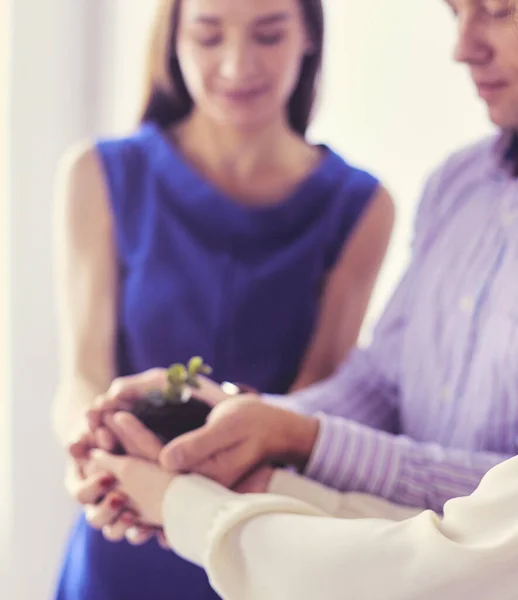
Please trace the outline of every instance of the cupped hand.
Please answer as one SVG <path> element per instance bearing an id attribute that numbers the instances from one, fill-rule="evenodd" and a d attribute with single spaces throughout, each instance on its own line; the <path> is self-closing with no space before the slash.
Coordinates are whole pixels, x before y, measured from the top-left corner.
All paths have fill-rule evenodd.
<path id="1" fill-rule="evenodd" d="M 258 467 L 238 481 L 234 487 L 234 491 L 245 494 L 246 493 L 266 493 L 268 490 L 275 471 L 274 467 L 266 465 L 263 465 Z"/>
<path id="2" fill-rule="evenodd" d="M 161 467 L 156 463 L 128 456 L 116 456 L 99 449 L 91 452 L 91 460 L 99 470 L 105 470 L 113 474 L 117 481 L 117 488 L 129 498 L 132 506 L 135 510 L 141 524 L 157 527 L 162 527 L 162 506 L 164 495 L 172 480 L 174 475 Z"/>
<path id="3" fill-rule="evenodd" d="M 165 446 L 160 455 L 160 463 L 167 469 L 177 472 L 194 472 L 208 477 L 229 488 L 233 488 L 242 478 L 259 466 L 277 461 L 302 466 L 310 455 L 317 436 L 319 422 L 314 418 L 297 414 L 265 403 L 257 395 L 244 395 L 228 400 L 217 405 L 210 414 L 206 424 L 202 427 L 178 437 Z"/>
<path id="4" fill-rule="evenodd" d="M 136 401 L 142 398 L 152 390 L 165 390 L 168 384 L 167 375 L 167 370 L 162 368 L 154 368 L 137 374 L 118 378 L 113 381 L 106 393 L 102 394 L 96 398 L 94 405 L 87 413 L 87 417 L 91 431 L 103 437 L 99 440 L 99 447 L 110 451 L 115 446 L 115 440 L 104 427 L 106 416 L 117 411 L 130 411 Z M 197 375 L 199 386 L 191 389 L 194 396 L 212 407 L 228 398 L 228 394 L 214 381 L 202 375 Z"/>

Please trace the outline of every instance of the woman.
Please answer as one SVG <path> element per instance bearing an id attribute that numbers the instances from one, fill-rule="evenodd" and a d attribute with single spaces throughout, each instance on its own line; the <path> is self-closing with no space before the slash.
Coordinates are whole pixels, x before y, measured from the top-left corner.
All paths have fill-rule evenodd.
<path id="1" fill-rule="evenodd" d="M 57 202 L 62 371 L 55 407 L 56 431 L 65 445 L 85 429 L 85 413 L 114 378 L 201 355 L 212 366 L 214 379 L 243 382 L 264 392 L 280 393 L 305 386 L 330 374 L 354 343 L 389 239 L 394 211 L 388 194 L 371 175 L 350 166 L 326 146 L 312 146 L 304 139 L 317 89 L 323 42 L 323 14 L 320 0 L 170 0 L 162 3 L 152 44 L 148 90 L 140 128 L 127 138 L 102 140 L 69 156 L 64 162 Z M 179 598 L 215 598 L 203 571 L 162 550 L 154 541 L 142 548 L 111 544 L 87 523 L 109 505 L 120 505 L 121 499 L 109 491 L 110 479 L 84 477 L 77 461 L 70 463 L 69 486 L 77 499 L 87 505 L 87 518 L 79 519 L 69 544 L 57 594 L 59 600 L 75 599 L 80 587 L 83 600 L 170 598 L 173 583 Z M 88 502 L 85 490 L 98 486 L 99 494 Z"/>
<path id="2" fill-rule="evenodd" d="M 273 493 L 237 494 L 200 475 L 174 475 L 155 464 L 161 447 L 132 415 L 119 413 L 116 430 L 122 440 L 146 440 L 140 447 L 141 458 L 114 456 L 97 449 L 93 453 L 92 468 L 107 470 L 117 477 L 119 489 L 131 497 L 134 507 L 146 523 L 164 528 L 171 546 L 181 555 L 206 568 L 213 586 L 225 600 L 300 600 L 358 598 L 365 600 L 456 600 L 460 598 L 510 600 L 516 597 L 518 537 L 517 500 L 517 458 L 492 468 L 473 495 L 449 501 L 441 518 L 430 510 L 417 514 L 388 507 L 375 508 L 383 518 L 359 518 L 339 493 L 289 473 L 282 474 L 293 497 Z M 266 491 L 265 484 L 256 487 L 256 491 Z M 276 492 L 274 480 L 268 491 Z M 365 502 L 357 503 L 365 510 Z"/>

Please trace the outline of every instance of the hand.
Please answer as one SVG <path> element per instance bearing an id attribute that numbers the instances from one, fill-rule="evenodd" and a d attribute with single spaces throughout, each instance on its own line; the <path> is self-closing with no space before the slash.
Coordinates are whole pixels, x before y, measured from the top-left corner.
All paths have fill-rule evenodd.
<path id="1" fill-rule="evenodd" d="M 173 478 L 172 474 L 162 468 L 156 463 L 128 456 L 114 456 L 102 450 L 93 450 L 91 454 L 91 460 L 97 468 L 110 472 L 117 478 L 118 489 L 130 498 L 132 506 L 138 514 L 141 523 L 156 527 L 162 525 L 162 504 L 165 493 Z"/>
<path id="2" fill-rule="evenodd" d="M 118 412 L 105 418 L 106 425 L 110 432 L 121 445 L 128 455 L 156 462 L 162 446 L 160 440 L 135 417 L 131 413 Z M 103 523 L 98 520 L 104 536 L 111 541 L 117 541 L 124 538 L 133 545 L 140 545 L 155 537 L 160 546 L 166 549 L 170 549 L 163 532 L 160 528 L 143 525 L 135 513 L 126 511 L 118 520 Z M 96 471 L 100 468 L 93 460 L 88 467 L 88 471 Z M 128 502 L 128 498 L 124 496 Z"/>
<path id="3" fill-rule="evenodd" d="M 110 539 L 122 539 L 127 528 L 135 524 L 135 515 L 126 510 L 126 498 L 115 490 L 116 481 L 114 476 L 105 470 L 93 470 L 89 468 L 89 453 L 95 445 L 95 436 L 88 431 L 78 440 L 69 446 L 69 459 L 67 467 L 66 488 L 74 499 L 85 506 L 85 516 L 90 525 L 97 529 L 103 529 Z"/>
<path id="4" fill-rule="evenodd" d="M 118 488 L 118 492 L 124 500 L 124 505 L 132 509 L 124 511 L 117 519 L 106 510 L 105 506 L 88 507 L 87 517 L 92 526 L 102 530 L 104 536 L 111 541 L 117 541 L 126 537 L 127 541 L 135 545 L 141 544 L 156 536 L 160 545 L 168 547 L 162 531 L 152 527 L 147 527 L 140 522 L 140 516 L 137 517 L 135 507 L 131 506 L 130 502 L 122 490 Z M 128 455 L 150 461 L 156 462 L 162 446 L 161 442 L 152 432 L 142 425 L 138 419 L 129 413 L 119 412 L 105 417 L 106 427 Z M 90 460 L 85 470 L 90 474 L 99 471 L 100 467 L 94 460 Z"/>
<path id="5" fill-rule="evenodd" d="M 220 402 L 211 412 L 206 424 L 201 428 L 178 437 L 165 446 L 160 455 L 160 463 L 167 469 L 177 472 L 194 472 L 208 477 L 229 488 L 234 487 L 241 478 L 257 466 L 277 460 L 303 467 L 311 454 L 318 432 L 318 422 L 316 418 L 301 415 L 276 407 L 265 404 L 256 395 L 245 395 Z"/>
<path id="6" fill-rule="evenodd" d="M 108 449 L 98 428 L 95 432 L 86 432 L 73 444 L 69 447 L 70 461 L 67 480 L 67 487 L 75 499 L 85 506 L 85 516 L 91 526 L 102 531 L 104 536 L 111 541 L 119 541 L 126 537 L 131 544 L 142 544 L 157 535 L 159 543 L 164 545 L 165 539 L 160 531 L 139 526 L 135 511 L 131 510 L 127 497 L 119 490 L 115 490 L 116 484 L 115 477 L 105 470 L 101 470 L 89 459 L 91 451 L 98 447 Z M 128 454 L 156 461 L 162 445 L 154 434 L 141 425 L 134 416 L 121 414 L 107 416 L 104 436 L 108 434 L 120 443 Z"/>
<path id="7" fill-rule="evenodd" d="M 268 491 L 275 469 L 270 466 L 260 466 L 250 473 L 244 476 L 234 487 L 234 491 L 241 493 L 265 493 Z"/>
<path id="8" fill-rule="evenodd" d="M 167 370 L 162 368 L 154 368 L 141 373 L 129 376 L 116 378 L 105 393 L 98 396 L 95 401 L 93 408 L 87 412 L 87 417 L 91 432 L 95 432 L 103 427 L 106 415 L 115 413 L 117 411 L 130 410 L 135 402 L 144 396 L 152 389 L 165 389 L 167 385 Z"/>
<path id="9" fill-rule="evenodd" d="M 167 377 L 167 370 L 162 368 L 154 368 L 138 374 L 115 379 L 106 393 L 98 396 L 92 409 L 88 411 L 87 416 L 91 432 L 101 432 L 103 445 L 99 444 L 100 447 L 109 451 L 115 447 L 115 441 L 103 427 L 105 417 L 109 414 L 118 411 L 130 410 L 135 402 L 140 399 L 153 389 L 165 390 L 168 384 Z M 217 383 L 202 375 L 197 375 L 199 387 L 194 390 L 196 397 L 212 406 L 228 398 L 228 396 Z"/>

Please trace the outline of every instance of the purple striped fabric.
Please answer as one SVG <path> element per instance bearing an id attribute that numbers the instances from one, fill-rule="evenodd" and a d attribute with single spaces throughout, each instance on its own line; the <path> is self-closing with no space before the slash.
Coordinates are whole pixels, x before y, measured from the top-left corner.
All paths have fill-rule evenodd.
<path id="1" fill-rule="evenodd" d="M 321 425 L 317 442 L 305 474 L 336 489 L 373 493 L 398 503 L 441 510 L 445 500 L 473 492 L 486 470 L 517 452 L 518 420 L 518 180 L 511 177 L 503 162 L 505 136 L 497 136 L 455 154 L 429 179 L 417 216 L 412 263 L 377 326 L 370 347 L 356 350 L 332 378 L 288 397 L 270 397 L 271 401 L 303 413 L 318 414 Z"/>

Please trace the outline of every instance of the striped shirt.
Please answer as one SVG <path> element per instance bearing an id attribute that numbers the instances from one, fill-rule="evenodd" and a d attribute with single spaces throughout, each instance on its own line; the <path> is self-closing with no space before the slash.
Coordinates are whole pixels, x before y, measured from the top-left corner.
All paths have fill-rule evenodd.
<path id="1" fill-rule="evenodd" d="M 518 437 L 518 179 L 512 177 L 509 165 L 503 161 L 505 136 L 497 136 L 459 152 L 446 161 L 429 179 L 417 215 L 411 264 L 376 327 L 371 345 L 365 349 L 356 349 L 332 378 L 287 397 L 274 397 L 270 400 L 302 413 L 319 415 L 320 425 L 317 441 L 307 466 L 306 475 L 338 490 L 368 492 L 401 504 L 441 510 L 446 499 L 471 493 L 490 467 L 517 453 Z"/>

